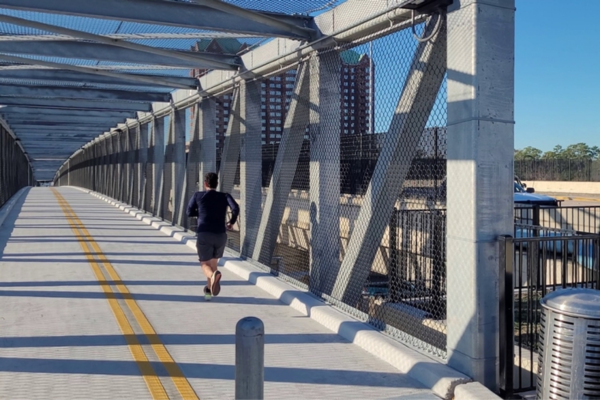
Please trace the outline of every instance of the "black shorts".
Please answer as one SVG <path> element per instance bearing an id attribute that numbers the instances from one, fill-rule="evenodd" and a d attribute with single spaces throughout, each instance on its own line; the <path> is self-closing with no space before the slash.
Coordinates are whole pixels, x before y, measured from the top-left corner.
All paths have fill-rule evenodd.
<path id="1" fill-rule="evenodd" d="M 227 243 L 227 233 L 221 233 L 199 232 L 197 235 L 197 242 L 196 244 L 199 261 L 207 261 L 213 259 L 217 259 L 222 257 Z"/>

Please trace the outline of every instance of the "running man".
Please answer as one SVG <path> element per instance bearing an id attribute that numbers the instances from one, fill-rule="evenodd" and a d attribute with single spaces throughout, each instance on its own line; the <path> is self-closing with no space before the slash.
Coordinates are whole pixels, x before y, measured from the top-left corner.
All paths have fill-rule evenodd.
<path id="1" fill-rule="evenodd" d="M 205 299 L 210 300 L 212 296 L 217 296 L 220 292 L 220 284 L 221 274 L 217 269 L 218 260 L 223 256 L 227 241 L 227 235 L 226 230 L 231 230 L 239 215 L 239 206 L 230 194 L 217 191 L 218 177 L 217 173 L 210 172 L 205 175 L 204 182 L 205 191 L 195 193 L 188 203 L 187 212 L 188 217 L 197 216 L 198 223 L 197 228 L 197 250 L 202 269 L 207 278 L 207 284 L 204 289 Z M 227 206 L 231 207 L 232 218 L 225 224 Z"/>

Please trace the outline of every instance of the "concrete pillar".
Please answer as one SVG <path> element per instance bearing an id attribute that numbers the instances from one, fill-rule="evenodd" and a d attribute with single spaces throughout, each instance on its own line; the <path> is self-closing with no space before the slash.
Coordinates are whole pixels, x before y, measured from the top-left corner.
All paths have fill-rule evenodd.
<path id="1" fill-rule="evenodd" d="M 184 202 L 186 186 L 186 167 L 185 138 L 186 109 L 172 111 L 171 118 L 171 129 L 173 140 L 173 144 L 171 149 L 172 153 L 172 160 L 173 165 L 171 170 L 172 174 L 173 198 L 173 223 L 181 226 L 183 221 L 183 214 L 185 207 Z"/>
<path id="2" fill-rule="evenodd" d="M 145 209 L 146 199 L 147 194 L 146 190 L 147 182 L 146 184 L 147 174 L 146 175 L 148 160 L 148 136 L 149 124 L 138 124 L 139 128 L 138 129 L 139 134 L 138 139 L 138 167 L 137 172 L 138 176 L 137 180 L 138 184 L 137 188 L 138 196 L 138 200 L 137 207 L 140 209 Z"/>
<path id="3" fill-rule="evenodd" d="M 261 218 L 262 184 L 262 129 L 261 106 L 261 81 L 243 81 L 240 85 L 240 114 L 241 118 L 240 133 L 240 202 L 241 207 L 240 214 L 242 223 L 240 225 L 240 241 L 241 247 L 240 254 L 245 257 L 252 257 Z"/>
<path id="4" fill-rule="evenodd" d="M 125 169 L 126 161 L 126 131 L 120 131 L 116 137 L 117 139 L 118 156 L 117 159 L 117 199 L 122 202 L 125 202 L 124 195 L 124 191 L 126 179 L 126 167 Z"/>
<path id="5" fill-rule="evenodd" d="M 341 61 L 337 51 L 330 50 L 314 56 L 310 59 L 310 73 L 311 77 L 310 94 L 310 197 L 309 215 L 310 221 L 310 271 L 311 289 L 318 293 L 330 294 L 340 267 L 340 106 L 341 99 L 340 86 Z"/>
<path id="6" fill-rule="evenodd" d="M 198 111 L 198 131 L 200 146 L 199 184 L 201 188 L 202 186 L 204 175 L 209 172 L 216 172 L 216 149 L 217 145 L 216 126 L 216 101 L 212 98 L 206 98 L 199 104 Z"/>
<path id="7" fill-rule="evenodd" d="M 232 105 L 221 158 L 219 170 L 219 185 L 218 190 L 222 192 L 232 193 L 240 152 L 240 94 L 239 89 L 235 89 L 232 96 Z"/>
<path id="8" fill-rule="evenodd" d="M 514 0 L 455 0 L 448 13 L 448 45 L 447 200 L 447 336 L 448 364 L 494 390 L 497 384 L 498 346 L 498 267 L 499 259 L 498 236 L 513 234 L 513 182 L 514 122 Z"/>
<path id="9" fill-rule="evenodd" d="M 134 189 L 136 185 L 136 176 L 135 172 L 136 160 L 135 162 L 136 154 L 136 137 L 139 133 L 137 126 L 136 128 L 127 130 L 127 154 L 127 176 L 126 199 L 126 203 L 130 205 L 134 205 Z"/>
<path id="10" fill-rule="evenodd" d="M 257 239 L 252 258 L 266 265 L 270 265 L 275 248 L 284 212 L 291 189 L 310 115 L 309 98 L 309 92 L 310 78 L 307 64 L 301 64 L 298 69 L 296 81 L 277 154 L 276 160 L 260 222 Z"/>
<path id="11" fill-rule="evenodd" d="M 419 43 L 416 50 L 390 125 L 383 139 L 383 145 L 373 174 L 362 203 L 333 291 L 333 297 L 353 306 L 359 303 L 362 291 L 371 271 L 373 260 L 382 241 L 383 235 L 389 224 L 396 201 L 409 171 L 444 77 L 446 60 L 446 42 L 445 17 L 438 17 L 426 27 L 425 35 L 435 34 L 431 40 Z"/>
<path id="12" fill-rule="evenodd" d="M 154 190 L 153 197 L 153 211 L 154 215 L 163 218 L 163 199 L 164 171 L 165 152 L 164 139 L 164 118 L 154 118 L 152 122 L 153 126 L 152 135 L 152 140 L 153 144 L 152 148 L 153 156 L 153 186 Z"/>
<path id="13" fill-rule="evenodd" d="M 186 194 L 186 201 L 189 201 L 195 192 L 199 190 L 199 183 L 201 183 L 200 172 L 201 153 L 200 130 L 200 114 L 199 116 L 200 103 L 196 103 L 191 109 L 191 120 L 189 150 L 187 155 Z"/>

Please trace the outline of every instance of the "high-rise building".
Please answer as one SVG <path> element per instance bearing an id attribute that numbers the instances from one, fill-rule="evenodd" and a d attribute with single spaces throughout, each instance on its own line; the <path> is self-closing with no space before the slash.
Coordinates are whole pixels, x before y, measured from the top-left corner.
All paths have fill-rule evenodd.
<path id="1" fill-rule="evenodd" d="M 365 54 L 360 54 L 352 50 L 347 50 L 340 54 L 342 61 L 340 84 L 341 107 L 340 114 L 341 135 L 356 135 L 372 133 L 374 125 L 373 116 L 373 87 L 374 65 L 369 57 Z M 262 141 L 264 145 L 276 144 L 280 141 L 296 78 L 297 70 L 293 69 L 274 76 L 261 80 L 261 93 Z M 198 51 L 225 54 L 240 54 L 247 50 L 249 46 L 234 39 L 214 39 L 198 41 L 191 51 Z M 232 100 L 231 95 L 224 95 L 216 98 L 216 118 L 217 148 L 222 149 L 232 106 Z M 195 69 L 190 72 L 192 77 L 200 77 L 208 71 L 204 69 Z"/>

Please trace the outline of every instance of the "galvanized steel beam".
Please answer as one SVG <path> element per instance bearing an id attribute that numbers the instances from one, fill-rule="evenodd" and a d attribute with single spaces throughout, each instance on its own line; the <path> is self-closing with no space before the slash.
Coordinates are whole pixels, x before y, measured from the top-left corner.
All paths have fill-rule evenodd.
<path id="1" fill-rule="evenodd" d="M 63 69 L 50 69 L 31 68 L 27 69 L 0 69 L 0 79 L 37 80 L 90 83 L 95 84 L 120 85 L 148 87 L 165 87 L 169 88 L 180 87 L 194 89 L 198 86 L 198 80 L 194 78 L 171 76 L 144 74 L 137 74 L 119 73 L 118 76 L 109 76 L 99 75 L 91 72 L 87 73 Z M 134 79 L 142 77 L 146 80 L 143 83 Z"/>
<path id="2" fill-rule="evenodd" d="M 0 84 L 0 96 L 5 97 L 10 96 L 39 98 L 72 99 L 114 100 L 121 100 L 137 102 L 168 102 L 172 99 L 169 93 L 157 93 L 136 91 L 114 90 L 83 88 L 69 88 L 57 86 L 43 86 L 31 87 L 16 85 Z M 0 103 L 2 102 L 2 98 L 0 98 Z"/>
<path id="3" fill-rule="evenodd" d="M 125 111 L 103 110 L 101 111 L 87 110 L 67 109 L 36 108 L 13 106 L 9 106 L 0 108 L 0 114 L 7 118 L 37 118 L 42 119 L 46 117 L 62 117 L 85 118 L 89 117 L 96 118 L 135 118 L 137 113 L 134 111 Z"/>
<path id="4" fill-rule="evenodd" d="M 51 2 L 43 0 L 0 0 L 0 7 L 13 9 L 73 15 L 95 18 L 111 19 L 153 24 L 192 28 L 202 30 L 230 31 L 265 36 L 274 36 L 304 39 L 310 39 L 311 35 L 310 29 L 294 33 L 288 25 L 281 28 L 274 27 L 249 19 L 247 15 L 241 16 L 204 6 L 180 2 L 169 2 L 157 0 L 105 0 L 101 2 L 82 2 L 78 0 L 55 0 Z M 277 15 L 271 14 L 270 18 L 276 18 L 283 22 L 302 28 L 313 18 L 299 16 Z"/>
<path id="5" fill-rule="evenodd" d="M 35 41 L 0 41 L 0 52 L 5 53 L 66 58 L 71 59 L 84 59 L 148 65 L 158 65 L 182 68 L 209 68 L 235 70 L 240 67 L 238 57 L 227 55 L 213 55 L 209 53 L 205 53 L 177 50 L 179 57 L 161 55 L 135 49 L 116 47 L 108 44 L 89 42 L 67 41 L 45 41 L 41 42 Z"/>
<path id="6" fill-rule="evenodd" d="M 178 82 L 170 80 L 169 77 L 160 78 L 150 77 L 134 74 L 128 74 L 97 68 L 84 67 L 62 63 L 59 63 L 24 57 L 0 54 L 0 60 L 16 63 L 24 64 L 28 66 L 36 65 L 41 66 L 58 69 L 64 69 L 89 74 L 93 74 L 122 79 L 126 79 L 134 81 L 148 83 L 152 86 L 155 84 L 163 84 L 164 86 L 189 90 L 190 89 L 195 89 L 197 85 L 193 87 L 189 87 L 188 85 L 183 85 Z"/>
<path id="7" fill-rule="evenodd" d="M 185 66 L 219 69 L 225 69 L 236 70 L 240 65 L 238 57 L 222 54 L 217 54 L 165 49 L 153 47 L 76 30 L 0 14 L 0 21 L 7 23 L 70 36 L 94 42 L 46 41 L 40 46 L 41 42 L 35 40 L 30 42 L 23 41 L 15 42 L 0 41 L 0 51 L 11 53 L 60 56 L 66 58 L 93 59 L 154 65 Z M 180 60 L 182 63 L 176 64 L 176 60 Z M 14 50 L 4 50 L 8 47 Z M 6 44 L 13 44 L 7 47 Z M 65 52 L 70 55 L 66 56 Z"/>
<path id="8" fill-rule="evenodd" d="M 14 105 L 22 107 L 30 107 L 34 113 L 38 109 L 46 109 L 77 110 L 87 110 L 132 111 L 139 111 L 148 112 L 152 111 L 151 103 L 145 103 L 122 101 L 115 100 L 109 101 L 99 101 L 79 99 L 79 100 L 54 99 L 36 98 L 9 97 L 0 97 L 0 105 Z"/>

